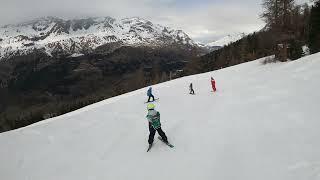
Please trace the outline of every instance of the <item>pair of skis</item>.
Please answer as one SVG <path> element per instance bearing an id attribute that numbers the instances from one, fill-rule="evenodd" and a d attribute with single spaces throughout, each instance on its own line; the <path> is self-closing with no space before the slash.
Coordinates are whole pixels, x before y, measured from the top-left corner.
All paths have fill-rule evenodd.
<path id="1" fill-rule="evenodd" d="M 157 138 L 162 141 L 164 143 L 171 148 L 175 147 L 171 144 L 171 143 L 163 141 L 164 140 L 160 137 Z M 153 145 L 154 144 L 149 144 L 149 146 L 147 150 L 148 153 L 151 149 Z"/>
<path id="2" fill-rule="evenodd" d="M 146 104 L 147 103 L 151 103 L 159 100 L 159 98 L 157 98 L 152 101 L 143 102 Z"/>

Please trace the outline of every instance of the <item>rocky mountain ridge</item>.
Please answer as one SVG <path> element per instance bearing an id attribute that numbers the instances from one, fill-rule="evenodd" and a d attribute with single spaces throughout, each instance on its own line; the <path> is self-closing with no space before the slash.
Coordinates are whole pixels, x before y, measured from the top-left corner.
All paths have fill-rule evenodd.
<path id="1" fill-rule="evenodd" d="M 150 21 L 137 17 L 118 20 L 110 17 L 65 20 L 53 17 L 46 17 L 19 24 L 11 25 L 7 25 L 0 28 L 0 60 L 16 56 L 29 54 L 35 50 L 40 50 L 46 53 L 50 56 L 55 56 L 60 54 L 69 55 L 78 55 L 90 53 L 98 47 L 107 44 L 116 44 L 118 47 L 123 46 L 142 46 L 161 47 L 171 45 L 184 46 L 186 49 L 195 47 L 199 48 L 195 42 L 185 33 L 181 30 L 175 30 L 158 24 L 154 24 Z"/>

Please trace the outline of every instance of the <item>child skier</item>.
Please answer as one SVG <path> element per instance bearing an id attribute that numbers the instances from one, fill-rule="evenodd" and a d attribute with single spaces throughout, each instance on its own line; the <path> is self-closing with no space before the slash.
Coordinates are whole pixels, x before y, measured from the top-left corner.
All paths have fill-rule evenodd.
<path id="1" fill-rule="evenodd" d="M 193 84 L 191 82 L 189 86 L 190 94 L 193 94 L 194 96 L 195 93 L 193 89 Z"/>
<path id="2" fill-rule="evenodd" d="M 153 95 L 152 92 L 152 87 L 150 87 L 147 92 L 148 100 L 147 102 L 150 102 L 151 97 L 153 102 L 155 100 Z"/>
<path id="3" fill-rule="evenodd" d="M 214 92 L 216 92 L 216 83 L 213 77 L 211 77 L 211 83 L 213 91 Z"/>
<path id="4" fill-rule="evenodd" d="M 149 147 L 150 149 L 152 145 L 154 140 L 155 132 L 157 131 L 160 136 L 161 136 L 162 140 L 166 143 L 168 143 L 167 137 L 166 135 L 161 128 L 160 118 L 160 114 L 159 112 L 155 110 L 155 105 L 153 104 L 148 104 L 147 107 L 148 113 L 146 117 L 148 120 L 149 128 L 149 132 L 150 132 L 148 141 L 149 145 Z"/>

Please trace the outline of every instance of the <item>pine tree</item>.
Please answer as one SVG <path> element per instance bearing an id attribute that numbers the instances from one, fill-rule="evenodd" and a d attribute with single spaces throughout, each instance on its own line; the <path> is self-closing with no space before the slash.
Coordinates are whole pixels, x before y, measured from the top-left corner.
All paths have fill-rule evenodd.
<path id="1" fill-rule="evenodd" d="M 316 1 L 314 5 L 311 9 L 310 19 L 309 28 L 309 45 L 310 51 L 311 53 L 315 53 L 320 51 L 320 1 Z"/>
<path id="2" fill-rule="evenodd" d="M 302 26 L 301 32 L 302 37 L 306 42 L 309 36 L 309 30 L 310 32 L 309 28 L 310 14 L 310 8 L 306 2 L 303 6 L 303 11 L 302 20 L 299 20 L 303 23 Z"/>
<path id="3" fill-rule="evenodd" d="M 282 24 L 282 28 L 285 32 L 286 31 L 289 29 L 290 23 L 290 17 L 292 10 L 293 12 L 294 6 L 294 0 L 280 0 L 281 4 L 281 10 L 282 22 L 281 26 Z"/>
<path id="4" fill-rule="evenodd" d="M 295 60 L 301 58 L 303 55 L 302 45 L 301 42 L 291 39 L 293 40 L 289 41 L 289 58 L 293 60 Z"/>

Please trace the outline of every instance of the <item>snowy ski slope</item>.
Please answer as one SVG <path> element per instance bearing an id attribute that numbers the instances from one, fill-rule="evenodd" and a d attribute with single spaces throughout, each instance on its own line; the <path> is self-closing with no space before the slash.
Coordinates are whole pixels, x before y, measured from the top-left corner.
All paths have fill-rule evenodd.
<path id="1" fill-rule="evenodd" d="M 320 92 L 320 53 L 291 62 L 261 65 L 262 59 L 213 72 L 183 78 L 153 86 L 155 96 L 161 99 L 155 104 L 161 115 L 162 127 L 175 147 L 170 149 L 156 138 L 154 146 L 150 152 L 146 153 L 148 132 L 146 116 L 146 88 L 103 101 L 68 114 L 35 124 L 28 127 L 0 134 L 0 180 L 7 180 L 173 180 L 320 180 Z M 218 93 L 212 94 L 210 86 L 210 75 L 216 78 Z M 194 83 L 195 96 L 187 94 L 190 81 Z"/>

